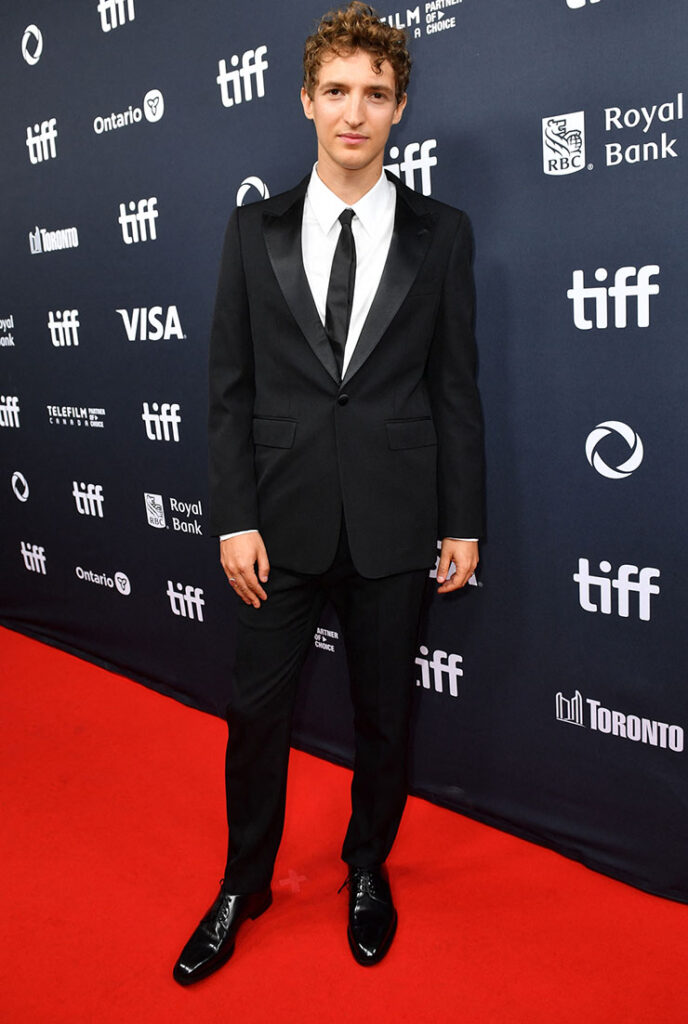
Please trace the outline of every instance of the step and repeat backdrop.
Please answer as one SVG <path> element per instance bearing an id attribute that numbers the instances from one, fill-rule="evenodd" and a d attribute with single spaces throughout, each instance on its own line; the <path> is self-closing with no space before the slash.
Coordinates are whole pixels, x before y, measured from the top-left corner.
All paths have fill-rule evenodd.
<path id="1" fill-rule="evenodd" d="M 688 901 L 688 834 L 686 638 L 688 560 L 683 522 L 688 497 L 686 403 L 688 87 L 685 58 L 688 12 L 683 0 L 412 0 L 407 6 L 389 0 L 380 13 L 411 36 L 415 64 L 407 112 L 391 138 L 385 164 L 411 187 L 468 210 L 475 228 L 481 382 L 488 430 L 489 533 L 476 579 L 454 598 L 431 597 L 418 653 L 412 791 L 540 843 L 653 893 Z M 315 138 L 299 104 L 302 45 L 324 7 L 313 0 L 292 3 L 160 0 L 22 0 L 0 16 L 3 116 L 0 368 L 2 623 L 108 667 L 198 708 L 222 715 L 229 698 L 235 609 L 206 520 L 206 353 L 222 237 L 231 209 L 289 188 L 308 173 L 315 157 Z M 335 617 L 327 612 L 317 631 L 303 681 L 293 737 L 297 745 L 343 763 L 350 761 L 352 730 L 343 644 Z"/>

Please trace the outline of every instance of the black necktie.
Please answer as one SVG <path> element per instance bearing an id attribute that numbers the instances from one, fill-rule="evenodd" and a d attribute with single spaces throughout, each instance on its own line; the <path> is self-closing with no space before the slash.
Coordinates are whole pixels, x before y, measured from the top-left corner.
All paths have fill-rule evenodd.
<path id="1" fill-rule="evenodd" d="M 334 354 L 340 378 L 342 374 L 344 352 L 352 310 L 356 265 L 356 253 L 351 224 L 354 213 L 353 209 L 347 208 L 341 213 L 339 220 L 342 226 L 334 254 L 327 293 L 325 326 Z"/>

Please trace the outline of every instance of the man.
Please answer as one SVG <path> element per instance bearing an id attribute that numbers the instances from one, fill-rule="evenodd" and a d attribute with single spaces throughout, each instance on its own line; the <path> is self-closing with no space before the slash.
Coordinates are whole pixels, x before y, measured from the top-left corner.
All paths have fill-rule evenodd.
<path id="1" fill-rule="evenodd" d="M 238 598 L 239 622 L 226 766 L 229 847 L 221 891 L 182 952 L 173 974 L 182 985 L 207 976 L 230 958 L 240 924 L 263 913 L 271 903 L 270 882 L 283 824 L 291 716 L 298 676 L 325 601 L 331 598 L 343 629 L 355 715 L 355 751 L 351 818 L 341 854 L 349 869 L 349 945 L 359 964 L 376 964 L 390 948 L 397 920 L 384 863 L 391 848 L 406 800 L 406 749 L 420 606 L 428 569 L 435 561 L 437 536 L 443 537 L 438 573 L 439 593 L 449 593 L 466 584 L 478 561 L 477 540 L 483 531 L 482 415 L 475 380 L 470 225 L 462 212 L 416 194 L 382 170 L 389 130 L 403 118 L 410 61 L 403 32 L 381 23 L 370 7 L 356 1 L 325 17 L 306 43 L 301 103 L 317 134 L 318 158 L 312 174 L 291 191 L 233 212 L 223 251 L 210 354 L 211 526 L 221 538 L 221 563 Z"/>

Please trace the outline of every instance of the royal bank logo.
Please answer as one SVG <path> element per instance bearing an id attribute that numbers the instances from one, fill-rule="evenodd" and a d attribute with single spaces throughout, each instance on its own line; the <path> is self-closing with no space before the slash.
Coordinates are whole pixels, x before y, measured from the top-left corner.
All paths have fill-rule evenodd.
<path id="1" fill-rule="evenodd" d="M 48 311 L 48 326 L 53 346 L 60 348 L 64 347 L 79 346 L 78 329 L 80 325 L 79 320 L 79 311 L 75 309 L 60 311 Z"/>
<path id="2" fill-rule="evenodd" d="M 415 657 L 415 663 L 420 669 L 420 678 L 416 678 L 416 685 L 428 690 L 432 689 L 438 693 L 447 693 L 453 697 L 459 697 L 458 682 L 463 673 L 461 666 L 463 658 L 459 655 L 441 650 L 434 650 L 431 657 L 427 646 L 421 645 L 419 649 L 419 657 Z"/>
<path id="3" fill-rule="evenodd" d="M 92 407 L 58 406 L 48 405 L 46 407 L 50 425 L 59 426 L 71 426 L 91 428 L 104 428 L 104 419 L 106 412 L 104 408 Z"/>
<path id="4" fill-rule="evenodd" d="M 582 8 L 588 5 L 588 4 L 592 5 L 596 4 L 600 2 L 600 0 L 566 0 L 566 4 L 568 8 L 573 10 Z"/>
<path id="5" fill-rule="evenodd" d="M 622 109 L 616 106 L 605 108 L 605 129 L 607 133 L 641 129 L 644 137 L 660 123 L 669 123 L 684 120 L 684 92 L 678 92 L 675 97 L 660 104 Z M 677 137 L 670 137 L 668 132 L 662 131 L 658 138 L 647 141 L 624 144 L 620 142 L 613 142 L 605 144 L 605 158 L 607 166 L 629 165 L 678 158 L 676 147 L 678 141 Z"/>
<path id="6" fill-rule="evenodd" d="M 128 245 L 157 239 L 156 226 L 155 222 L 158 217 L 156 196 L 136 201 L 132 200 L 128 204 L 120 202 L 118 222 L 121 226 L 123 242 Z"/>
<path id="7" fill-rule="evenodd" d="M 640 436 L 628 425 L 619 421 L 606 421 L 599 424 L 591 431 L 586 440 L 585 450 L 588 463 L 601 475 L 609 479 L 623 479 L 628 477 L 641 465 L 644 455 L 644 447 Z M 611 435 L 621 437 L 628 447 L 630 455 L 618 465 L 610 465 L 601 455 L 599 448 L 603 441 Z"/>
<path id="8" fill-rule="evenodd" d="M 204 592 L 202 588 L 172 582 L 168 579 L 167 593 L 172 611 L 174 615 L 203 622 L 203 607 L 205 603 L 203 596 Z"/>
<path id="9" fill-rule="evenodd" d="M 79 243 L 78 231 L 76 227 L 54 230 L 43 229 L 36 226 L 34 231 L 29 233 L 30 254 L 41 254 L 71 248 L 78 247 Z"/>
<path id="10" fill-rule="evenodd" d="M 134 0 L 99 0 L 97 7 L 101 21 L 101 28 L 103 32 L 108 32 L 115 28 L 122 26 L 128 21 L 133 21 L 135 18 L 135 11 Z"/>
<path id="11" fill-rule="evenodd" d="M 14 330 L 14 324 L 13 315 L 11 315 L 0 319 L 0 347 L 14 347 L 15 343 L 12 331 Z"/>
<path id="12" fill-rule="evenodd" d="M 96 134 L 107 133 L 131 125 L 140 123 L 144 120 L 153 123 L 158 122 L 163 116 L 165 107 L 163 95 L 160 90 L 154 89 L 147 92 L 144 97 L 141 106 L 134 106 L 130 104 L 128 108 L 121 112 L 112 112 L 106 115 L 99 115 L 94 118 L 93 129 Z"/>
<path id="13" fill-rule="evenodd" d="M 0 427 L 13 428 L 17 429 L 20 428 L 20 408 L 18 396 L 8 395 L 0 395 Z"/>
<path id="14" fill-rule="evenodd" d="M 56 118 L 52 117 L 39 123 L 34 124 L 33 128 L 29 125 L 26 130 L 26 144 L 31 164 L 36 164 L 57 157 L 56 144 L 57 135 Z"/>
<path id="15" fill-rule="evenodd" d="M 47 571 L 45 549 L 41 546 L 22 541 L 20 547 L 21 555 L 23 559 L 25 570 L 43 575 L 47 575 Z"/>
<path id="16" fill-rule="evenodd" d="M 267 184 L 259 178 L 255 176 L 249 176 L 244 179 L 238 189 L 236 199 L 236 205 L 239 206 L 245 205 L 248 197 L 250 197 L 249 202 L 253 201 L 266 199 L 270 197 L 270 193 Z"/>
<path id="17" fill-rule="evenodd" d="M 659 294 L 660 286 L 652 280 L 660 274 L 659 265 L 646 265 L 641 267 L 624 266 L 615 271 L 613 284 L 607 287 L 604 283 L 608 280 L 608 270 L 602 267 L 595 270 L 594 276 L 599 285 L 586 285 L 584 270 L 578 269 L 573 271 L 572 286 L 566 293 L 572 303 L 574 324 L 580 330 L 589 330 L 594 327 L 600 330 L 607 329 L 609 325 L 609 299 L 613 299 L 614 327 L 624 330 L 628 325 L 629 300 L 635 307 L 635 323 L 640 329 L 650 326 L 650 297 Z M 591 306 L 593 318 L 588 315 Z"/>
<path id="18" fill-rule="evenodd" d="M 110 589 L 115 590 L 123 596 L 129 596 L 132 590 L 130 580 L 126 573 L 118 571 L 112 574 L 105 572 L 98 572 L 78 566 L 75 569 L 75 574 L 79 580 Z"/>
<path id="19" fill-rule="evenodd" d="M 555 695 L 556 721 L 589 729 L 593 731 L 676 752 L 682 752 L 684 748 L 684 729 L 680 726 L 604 707 L 600 701 L 589 698 L 584 699 L 580 691 L 576 690 L 573 696 L 567 698 L 561 691 Z"/>
<path id="20" fill-rule="evenodd" d="M 433 153 L 437 144 L 436 139 L 429 139 L 422 142 L 410 142 L 404 147 L 403 158 L 399 162 L 400 150 L 397 146 L 390 147 L 389 156 L 392 162 L 385 165 L 385 169 L 402 179 L 407 186 L 426 195 L 431 195 L 432 191 L 431 169 L 437 165 L 437 158 Z"/>
<path id="21" fill-rule="evenodd" d="M 73 481 L 73 485 L 72 494 L 74 498 L 77 512 L 81 515 L 103 518 L 104 514 L 103 508 L 104 504 L 103 485 L 90 483 L 86 484 L 82 482 Z"/>
<path id="22" fill-rule="evenodd" d="M 228 70 L 226 59 L 221 59 L 218 63 L 218 73 L 216 81 L 220 89 L 221 101 L 224 107 L 229 107 L 258 98 L 262 98 L 265 94 L 264 72 L 268 69 L 269 65 L 266 58 L 267 46 L 263 45 L 246 51 L 240 56 L 235 54 L 229 59 L 232 70 Z"/>
<path id="23" fill-rule="evenodd" d="M 28 482 L 24 475 L 19 471 L 15 471 L 12 476 L 11 481 L 12 490 L 18 500 L 23 503 L 27 501 L 30 495 L 30 491 Z"/>
<path id="24" fill-rule="evenodd" d="M 170 340 L 174 338 L 181 340 L 185 340 L 187 335 L 183 332 L 178 311 L 176 305 L 170 305 L 165 310 L 162 306 L 146 307 L 136 307 L 129 310 L 123 308 L 115 310 L 121 317 L 127 339 L 131 342 L 139 340 L 144 341 Z"/>
<path id="25" fill-rule="evenodd" d="M 586 612 L 612 615 L 615 606 L 616 613 L 619 617 L 630 618 L 632 604 L 636 616 L 642 621 L 649 621 L 651 617 L 651 597 L 660 593 L 660 587 L 652 581 L 660 578 L 660 570 L 652 567 L 640 568 L 636 565 L 624 564 L 620 566 L 615 577 L 611 577 L 612 567 L 610 561 L 604 560 L 599 563 L 599 575 L 591 573 L 589 559 L 579 557 L 578 570 L 572 577 L 579 587 L 579 605 Z M 636 595 L 632 603 L 631 595 Z"/>
<path id="26" fill-rule="evenodd" d="M 145 425 L 146 435 L 149 440 L 153 441 L 180 442 L 179 426 L 181 422 L 180 407 L 179 403 L 153 403 L 149 406 L 148 402 L 143 402 L 142 419 Z"/>
<path id="27" fill-rule="evenodd" d="M 23 35 L 21 47 L 22 55 L 27 64 L 34 67 L 39 61 L 43 51 L 43 38 L 40 30 L 35 24 L 31 24 L 26 27 Z"/>
<path id="28" fill-rule="evenodd" d="M 583 110 L 572 113 L 542 118 L 543 169 L 545 174 L 560 176 L 577 172 L 585 167 L 585 115 Z"/>
<path id="29" fill-rule="evenodd" d="M 203 534 L 202 525 L 202 504 L 200 498 L 192 501 L 179 499 L 175 497 L 169 497 L 167 501 L 169 514 L 169 524 L 174 531 L 199 536 Z M 165 500 L 161 494 L 145 492 L 143 497 L 148 525 L 158 529 L 168 528 L 165 506 Z"/>

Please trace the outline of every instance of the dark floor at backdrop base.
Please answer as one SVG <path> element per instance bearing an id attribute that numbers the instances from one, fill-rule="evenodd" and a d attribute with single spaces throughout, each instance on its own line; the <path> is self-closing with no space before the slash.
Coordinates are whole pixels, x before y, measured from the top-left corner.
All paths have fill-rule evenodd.
<path id="1" fill-rule="evenodd" d="M 225 734 L 224 723 L 64 653 L 4 629 L 0 631 L 3 697 L 3 827 L 0 843 L 5 883 L 0 979 L 4 1019 L 29 1024 L 152 1022 L 349 1022 L 353 1020 L 546 1024 L 611 1022 L 681 1024 L 688 1018 L 685 972 L 688 959 L 688 909 L 641 893 L 541 848 L 412 797 L 390 863 L 400 920 L 398 935 L 387 959 L 375 969 L 362 969 L 353 962 L 345 939 L 346 895 L 336 893 L 345 873 L 337 855 L 347 816 L 350 772 L 299 752 L 292 755 L 287 826 L 277 866 L 273 909 L 243 932 L 233 960 L 215 976 L 186 991 L 173 983 L 170 969 L 186 937 L 215 894 L 224 858 L 222 764 Z"/>

